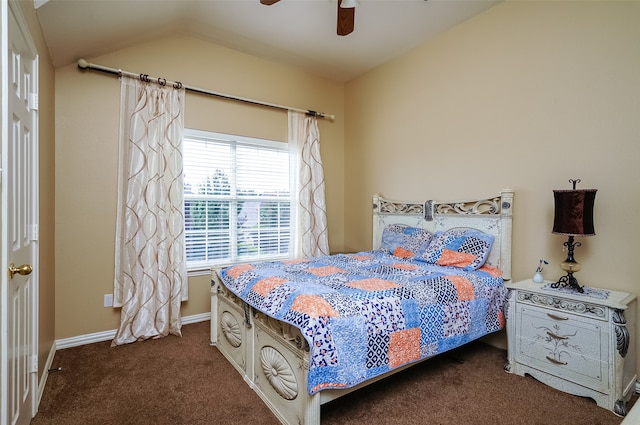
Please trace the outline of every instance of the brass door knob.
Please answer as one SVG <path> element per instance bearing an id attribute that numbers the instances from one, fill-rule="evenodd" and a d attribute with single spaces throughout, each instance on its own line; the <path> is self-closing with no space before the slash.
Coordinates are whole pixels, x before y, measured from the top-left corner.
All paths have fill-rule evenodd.
<path id="1" fill-rule="evenodd" d="M 9 275 L 10 279 L 13 278 L 14 274 L 27 275 L 29 275 L 32 271 L 33 270 L 31 266 L 27 264 L 23 264 L 23 265 L 16 267 L 12 262 L 9 267 Z"/>

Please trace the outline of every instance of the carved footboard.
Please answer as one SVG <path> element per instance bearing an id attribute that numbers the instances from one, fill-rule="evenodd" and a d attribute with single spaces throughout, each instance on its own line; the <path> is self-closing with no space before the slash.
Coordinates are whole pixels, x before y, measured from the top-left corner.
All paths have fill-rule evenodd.
<path id="1" fill-rule="evenodd" d="M 309 349 L 308 344 L 297 328 L 269 317 L 252 309 L 222 285 L 215 270 L 212 275 L 211 304 L 212 317 L 211 324 L 211 344 L 216 346 L 283 424 L 320 425 L 320 394 L 310 396 L 307 390 L 307 381 L 306 374 L 308 369 Z"/>

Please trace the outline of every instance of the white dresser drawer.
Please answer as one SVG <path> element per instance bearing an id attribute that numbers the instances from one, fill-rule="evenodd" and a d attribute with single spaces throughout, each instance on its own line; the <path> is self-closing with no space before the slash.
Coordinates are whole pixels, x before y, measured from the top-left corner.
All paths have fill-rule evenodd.
<path id="1" fill-rule="evenodd" d="M 518 333 L 516 361 L 520 360 L 532 367 L 559 377 L 604 393 L 608 391 L 609 386 L 608 365 L 608 332 L 604 327 L 608 323 L 563 312 L 550 311 L 546 309 L 525 305 L 517 305 L 516 311 L 520 318 Z"/>

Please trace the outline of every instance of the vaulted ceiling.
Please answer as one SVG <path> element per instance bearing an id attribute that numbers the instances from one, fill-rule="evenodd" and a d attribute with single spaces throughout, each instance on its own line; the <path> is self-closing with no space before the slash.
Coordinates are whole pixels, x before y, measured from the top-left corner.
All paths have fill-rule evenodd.
<path id="1" fill-rule="evenodd" d="M 55 67 L 65 66 L 82 58 L 89 58 L 175 32 L 193 35 L 236 50 L 299 67 L 317 75 L 341 82 L 347 81 L 409 50 L 441 32 L 466 20 L 497 4 L 498 0 L 356 0 L 355 29 L 351 34 L 342 37 L 336 34 L 337 0 L 282 0 L 270 6 L 262 5 L 259 0 L 81 0 L 36 0 L 37 14 Z"/>

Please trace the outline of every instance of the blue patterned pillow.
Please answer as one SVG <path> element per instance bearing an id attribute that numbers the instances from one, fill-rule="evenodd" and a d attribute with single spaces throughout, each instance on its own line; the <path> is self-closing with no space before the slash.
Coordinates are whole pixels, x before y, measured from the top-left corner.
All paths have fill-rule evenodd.
<path id="1" fill-rule="evenodd" d="M 423 229 L 397 224 L 392 224 L 385 227 L 382 234 L 381 249 L 384 251 L 400 258 L 412 258 L 424 251 L 432 240 L 433 236 L 429 231 Z"/>
<path id="2" fill-rule="evenodd" d="M 416 260 L 420 260 L 429 263 L 445 266 L 452 266 L 462 268 L 465 270 L 476 270 L 484 264 L 494 241 L 494 236 L 475 229 L 467 228 L 455 228 L 442 232 L 437 232 L 427 250 L 416 257 Z"/>

